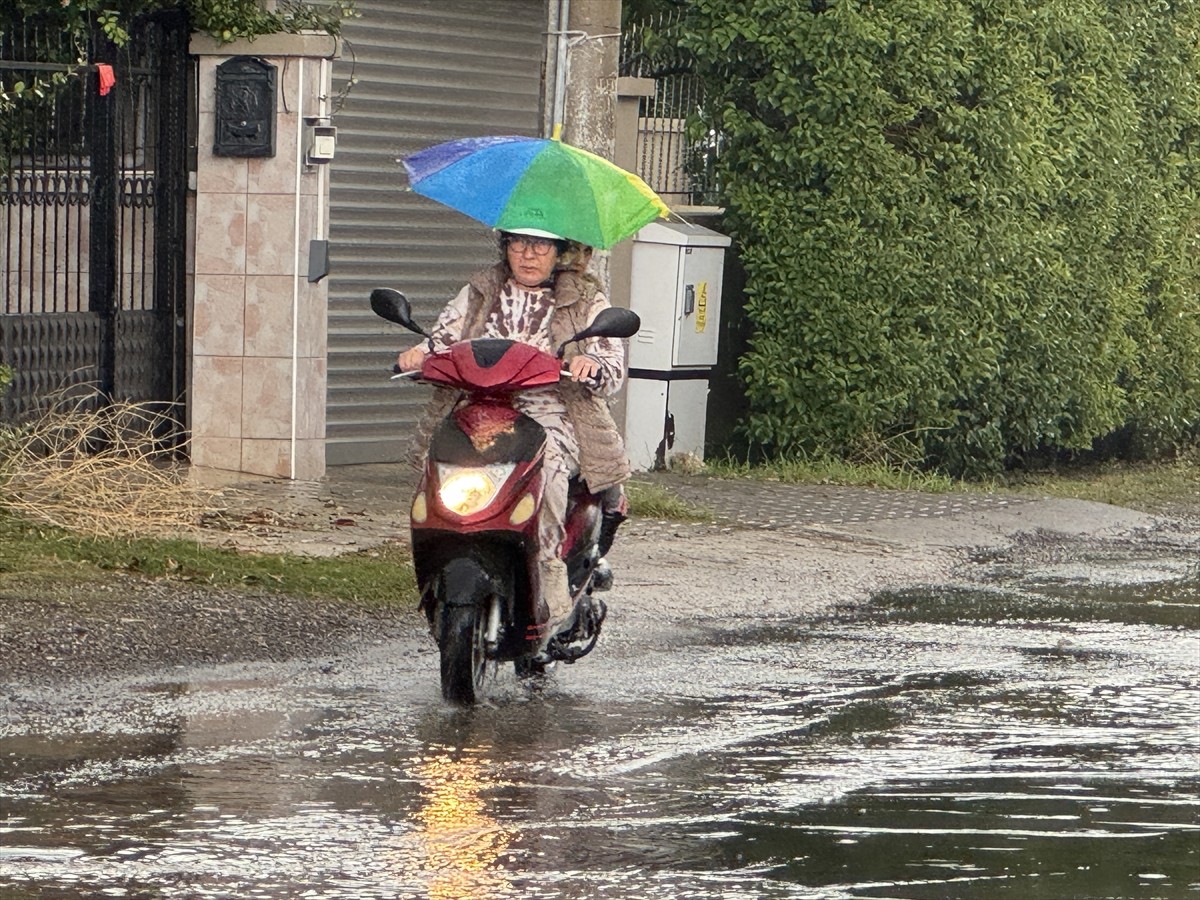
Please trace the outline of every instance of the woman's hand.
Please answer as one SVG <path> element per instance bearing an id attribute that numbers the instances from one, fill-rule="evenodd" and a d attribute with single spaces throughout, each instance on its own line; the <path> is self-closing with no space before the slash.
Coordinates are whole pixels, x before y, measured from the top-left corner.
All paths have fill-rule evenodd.
<path id="1" fill-rule="evenodd" d="M 399 354 L 397 359 L 398 365 L 401 371 L 405 372 L 418 370 L 421 366 L 429 351 L 422 345 L 417 345 L 410 349 Z"/>
<path id="2" fill-rule="evenodd" d="M 600 363 L 595 359 L 586 355 L 577 355 L 570 360 L 568 367 L 573 381 L 580 382 L 595 380 L 600 370 Z"/>

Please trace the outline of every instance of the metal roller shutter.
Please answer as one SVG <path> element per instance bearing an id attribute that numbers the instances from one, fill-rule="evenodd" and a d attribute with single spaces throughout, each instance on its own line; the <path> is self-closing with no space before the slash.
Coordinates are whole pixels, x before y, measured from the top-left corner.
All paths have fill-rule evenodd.
<path id="1" fill-rule="evenodd" d="M 389 382 L 387 374 L 397 350 L 412 345 L 416 337 L 373 316 L 367 301 L 372 287 L 393 286 L 407 294 L 420 321 L 428 325 L 474 270 L 496 258 L 495 244 L 487 228 L 406 190 L 398 157 L 442 140 L 486 134 L 539 134 L 547 8 L 542 0 L 357 0 L 361 17 L 345 26 L 346 48 L 333 70 L 334 109 L 339 141 L 330 182 L 329 371 L 327 415 L 327 458 L 329 465 L 391 461 L 406 453 L 411 430 L 428 396 L 428 388 Z M 355 78 L 339 109 L 338 94 Z"/>

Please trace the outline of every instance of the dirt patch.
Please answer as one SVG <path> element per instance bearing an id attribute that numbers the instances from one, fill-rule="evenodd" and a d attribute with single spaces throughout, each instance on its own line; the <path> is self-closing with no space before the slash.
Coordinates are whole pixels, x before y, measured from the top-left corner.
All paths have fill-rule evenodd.
<path id="1" fill-rule="evenodd" d="M 325 601 L 266 593 L 245 593 L 116 573 L 104 582 L 53 588 L 42 586 L 0 590 L 0 682 L 47 681 L 108 674 L 126 674 L 185 665 L 274 660 L 336 653 L 349 645 L 383 639 L 421 624 L 413 611 L 380 610 L 342 601 Z"/>

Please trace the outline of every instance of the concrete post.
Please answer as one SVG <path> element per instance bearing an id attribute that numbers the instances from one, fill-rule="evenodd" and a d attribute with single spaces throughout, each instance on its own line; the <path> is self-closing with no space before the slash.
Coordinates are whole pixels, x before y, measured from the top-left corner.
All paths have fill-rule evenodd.
<path id="1" fill-rule="evenodd" d="M 570 36 L 567 82 L 566 105 L 563 139 L 567 142 L 595 153 L 607 159 L 613 159 L 615 134 L 616 85 L 619 57 L 621 3 L 613 0 L 571 0 L 569 28 Z"/>
<path id="2" fill-rule="evenodd" d="M 336 39 L 323 35 L 274 35 L 222 45 L 204 35 L 193 35 L 190 52 L 200 58 L 197 155 L 191 273 L 192 335 L 189 401 L 192 465 L 274 477 L 313 480 L 325 473 L 327 282 L 308 282 L 311 241 L 328 239 L 328 166 L 306 164 L 308 137 L 304 118 L 326 112 L 330 80 L 330 60 L 338 54 Z M 250 56 L 276 66 L 276 155 L 252 158 L 214 155 L 216 66 L 233 56 Z"/>
<path id="3" fill-rule="evenodd" d="M 656 82 L 652 79 L 623 77 L 617 79 L 617 101 L 615 121 L 615 144 L 613 160 L 619 166 L 633 172 L 638 172 L 638 122 L 642 97 L 654 97 Z M 632 241 L 625 241 L 613 248 L 610 259 L 611 288 L 610 299 L 614 306 L 629 307 L 631 290 L 630 285 L 632 253 Z"/>

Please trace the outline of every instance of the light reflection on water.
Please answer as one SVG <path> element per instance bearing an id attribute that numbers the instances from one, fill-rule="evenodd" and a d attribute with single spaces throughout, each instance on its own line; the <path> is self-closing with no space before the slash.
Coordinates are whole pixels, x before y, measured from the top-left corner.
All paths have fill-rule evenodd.
<path id="1" fill-rule="evenodd" d="M 987 620 L 988 597 L 954 596 L 884 600 L 875 616 L 776 625 L 655 656 L 600 655 L 531 694 L 508 678 L 497 684 L 490 705 L 471 712 L 449 710 L 432 698 L 426 659 L 408 669 L 386 657 L 349 671 L 340 682 L 301 673 L 149 685 L 97 702 L 76 731 L 49 728 L 45 717 L 9 722 L 1 748 L 4 819 L 0 831 L 0 896 L 17 898 L 51 892 L 168 897 L 930 897 L 1193 897 L 1200 886 L 1200 708 L 1195 625 L 1099 617 L 1013 619 L 1011 597 L 1001 623 Z M 1195 607 L 1189 585 L 1177 597 Z"/>
<path id="2" fill-rule="evenodd" d="M 490 815 L 483 793 L 491 784 L 487 770 L 489 748 L 485 746 L 459 753 L 448 747 L 429 752 L 417 763 L 414 772 L 426 795 L 414 818 L 419 825 L 418 836 L 426 858 L 426 866 L 432 874 L 428 895 L 435 900 L 496 897 L 511 889 L 509 874 L 497 864 L 518 832 L 515 828 L 503 825 Z"/>

